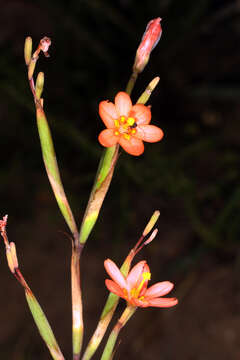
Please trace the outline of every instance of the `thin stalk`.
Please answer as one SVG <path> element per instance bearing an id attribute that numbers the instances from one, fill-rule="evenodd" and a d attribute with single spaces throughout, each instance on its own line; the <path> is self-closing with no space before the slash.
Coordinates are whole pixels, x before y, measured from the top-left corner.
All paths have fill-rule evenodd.
<path id="1" fill-rule="evenodd" d="M 44 84 L 44 73 L 39 73 L 35 84 L 33 76 L 37 60 L 41 51 L 48 57 L 47 50 L 51 43 L 50 39 L 46 37 L 40 40 L 37 50 L 32 55 L 32 41 L 30 37 L 27 37 L 25 44 L 25 60 L 28 70 L 28 75 L 29 85 L 33 96 L 36 109 L 36 116 L 43 158 L 47 174 L 59 207 L 72 234 L 73 238 L 71 265 L 71 283 L 72 305 L 72 326 L 73 360 L 79 360 L 82 345 L 84 324 L 83 326 L 82 305 L 81 289 L 80 282 L 80 257 L 82 250 L 82 246 L 79 242 L 79 235 L 75 220 L 64 190 L 59 171 L 55 152 L 51 134 L 47 119 L 43 107 L 43 100 L 41 96 Z M 47 44 L 47 48 L 44 46 Z"/>
<path id="2" fill-rule="evenodd" d="M 112 359 L 115 345 L 119 334 L 121 330 L 126 324 L 127 322 L 135 312 L 137 308 L 138 307 L 133 307 L 129 305 L 128 305 L 117 322 L 112 331 L 108 339 L 107 343 L 105 347 L 102 355 L 101 360 L 108 360 Z"/>
<path id="3" fill-rule="evenodd" d="M 100 317 L 99 321 L 95 330 L 89 342 L 83 355 L 82 360 L 87 360 L 91 359 L 94 354 L 97 350 L 103 338 L 117 306 L 119 301 L 119 297 L 112 293 L 110 293 L 104 307 Z M 144 242 L 145 238 L 154 227 L 160 215 L 160 213 L 157 209 L 154 213 L 151 218 L 148 222 L 142 234 L 134 247 L 130 251 L 124 262 L 121 267 L 120 270 L 124 277 L 128 275 L 131 265 L 133 259 L 138 252 L 146 245 L 153 240 L 157 233 L 157 229 L 155 229 L 149 238 Z"/>
<path id="4" fill-rule="evenodd" d="M 138 76 L 138 72 L 133 72 L 129 80 L 126 88 L 126 92 L 130 95 L 131 95 L 131 93 L 134 87 Z"/>
<path id="5" fill-rule="evenodd" d="M 9 269 L 23 288 L 25 293 L 27 303 L 39 332 L 43 340 L 48 348 L 51 355 L 54 360 L 64 360 L 64 357 L 58 344 L 55 337 L 47 318 L 42 309 L 36 298 L 30 288 L 23 276 L 19 268 L 17 256 L 15 242 L 9 242 L 6 231 L 7 219 L 7 215 L 0 222 L 0 233 L 4 241 Z"/>
<path id="6" fill-rule="evenodd" d="M 79 360 L 80 356 L 82 345 L 84 329 L 83 317 L 82 300 L 81 292 L 80 271 L 80 258 L 83 247 L 78 241 L 78 239 L 76 240 L 72 247 L 71 270 L 71 279 L 72 301 L 72 340 L 73 356 L 73 360 Z"/>

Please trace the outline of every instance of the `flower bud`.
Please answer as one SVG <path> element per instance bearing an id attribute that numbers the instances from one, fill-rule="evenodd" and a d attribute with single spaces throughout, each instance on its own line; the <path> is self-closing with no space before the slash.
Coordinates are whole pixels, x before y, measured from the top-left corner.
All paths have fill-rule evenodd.
<path id="1" fill-rule="evenodd" d="M 162 32 L 161 24 L 160 23 L 161 19 L 159 16 L 158 18 L 151 20 L 148 24 L 144 33 L 140 44 L 137 50 L 134 64 L 133 69 L 133 71 L 138 73 L 142 72 L 145 66 L 147 65 L 149 58 L 151 52 L 157 44 L 160 39 Z"/>
<path id="2" fill-rule="evenodd" d="M 51 44 L 51 40 L 50 38 L 45 36 L 45 37 L 40 40 L 39 46 L 38 48 L 43 51 L 44 55 L 47 57 L 49 57 L 48 50 Z"/>
<path id="3" fill-rule="evenodd" d="M 142 94 L 137 101 L 137 103 L 146 104 L 146 103 L 149 99 L 153 91 L 157 85 L 160 79 L 160 77 L 155 77 L 148 85 L 144 92 Z"/>
<path id="4" fill-rule="evenodd" d="M 30 65 L 29 64 L 31 60 L 32 54 L 32 39 L 29 35 L 25 40 L 24 53 L 25 61 L 26 65 Z"/>
<path id="5" fill-rule="evenodd" d="M 42 90 L 43 92 L 44 80 L 44 74 L 43 72 L 39 72 L 38 77 L 37 75 L 36 86 L 36 98 L 39 99 L 41 98 Z"/>
<path id="6" fill-rule="evenodd" d="M 5 215 L 1 221 L 0 219 L 0 231 L 1 233 L 5 232 L 5 230 L 7 223 L 8 215 Z"/>
<path id="7" fill-rule="evenodd" d="M 9 268 L 12 273 L 15 273 L 15 271 L 18 267 L 18 261 L 16 251 L 15 243 L 11 242 L 10 243 L 6 248 L 6 255 Z"/>
<path id="8" fill-rule="evenodd" d="M 160 215 L 160 211 L 156 210 L 153 214 L 151 218 L 148 223 L 143 232 L 143 235 L 144 237 L 152 230 L 156 223 Z"/>

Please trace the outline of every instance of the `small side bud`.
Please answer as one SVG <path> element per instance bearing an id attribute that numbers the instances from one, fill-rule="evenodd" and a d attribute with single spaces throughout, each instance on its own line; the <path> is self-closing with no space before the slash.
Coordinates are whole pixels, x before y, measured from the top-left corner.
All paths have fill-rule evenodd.
<path id="1" fill-rule="evenodd" d="M 13 261 L 10 247 L 8 248 L 6 248 L 6 254 L 8 265 L 9 268 L 12 273 L 15 273 L 15 270 Z"/>
<path id="2" fill-rule="evenodd" d="M 146 104 L 146 103 L 149 99 L 153 91 L 157 85 L 160 80 L 160 77 L 155 77 L 148 85 L 144 92 L 142 94 L 137 101 L 137 103 Z"/>
<path id="3" fill-rule="evenodd" d="M 25 62 L 27 66 L 28 66 L 31 60 L 32 54 L 32 39 L 31 37 L 27 37 L 25 40 L 24 53 Z"/>
<path id="4" fill-rule="evenodd" d="M 144 237 L 152 230 L 156 223 L 160 215 L 160 210 L 159 212 L 158 210 L 154 212 L 150 220 L 145 228 L 143 232 L 143 235 Z"/>
<path id="5" fill-rule="evenodd" d="M 133 72 L 139 73 L 143 71 L 143 70 L 147 64 L 148 63 L 151 52 L 157 44 L 160 39 L 162 32 L 161 24 L 160 23 L 161 19 L 159 16 L 158 18 L 151 20 L 148 24 L 144 33 L 140 44 L 137 50 L 134 64 L 133 68 Z"/>
<path id="6" fill-rule="evenodd" d="M 16 252 L 16 248 L 15 243 L 11 242 L 10 243 L 6 248 L 6 255 L 9 268 L 12 273 L 15 273 L 15 271 L 18 267 L 18 261 Z"/>
<path id="7" fill-rule="evenodd" d="M 8 215 L 5 215 L 1 221 L 0 219 L 0 230 L 1 232 L 5 232 L 5 230 L 7 223 Z"/>
<path id="8" fill-rule="evenodd" d="M 19 264 L 18 266 L 18 261 L 17 256 L 15 243 L 14 242 L 10 242 L 10 246 L 11 250 L 12 258 L 15 270 L 17 267 L 18 269 Z"/>
<path id="9" fill-rule="evenodd" d="M 36 80 L 36 89 L 35 87 L 36 94 L 36 98 L 39 100 L 41 97 L 43 89 L 44 83 L 44 74 L 43 72 L 39 72 L 39 73 Z"/>
<path id="10" fill-rule="evenodd" d="M 43 51 L 44 55 L 47 57 L 51 56 L 48 54 L 48 50 L 51 44 L 51 39 L 49 37 L 45 37 L 41 39 L 39 45 L 39 47 L 38 48 Z"/>
<path id="11" fill-rule="evenodd" d="M 152 233 L 148 239 L 144 242 L 144 245 L 146 245 L 153 241 L 157 234 L 158 233 L 158 229 L 156 228 Z"/>

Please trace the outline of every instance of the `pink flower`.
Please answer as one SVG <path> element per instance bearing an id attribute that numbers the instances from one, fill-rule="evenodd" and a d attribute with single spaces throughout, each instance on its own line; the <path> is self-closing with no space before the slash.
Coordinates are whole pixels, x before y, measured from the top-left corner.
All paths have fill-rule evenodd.
<path id="1" fill-rule="evenodd" d="M 172 289 L 174 285 L 170 281 L 158 282 L 147 289 L 148 282 L 151 277 L 151 275 L 149 267 L 145 261 L 141 261 L 135 265 L 126 277 L 123 276 L 119 269 L 113 261 L 109 259 L 104 261 L 104 266 L 107 272 L 112 279 L 112 280 L 106 278 L 105 283 L 109 291 L 125 299 L 129 303 L 133 306 L 138 307 L 171 307 L 177 304 L 178 300 L 175 298 L 163 298 L 163 296 L 169 293 Z"/>
<path id="2" fill-rule="evenodd" d="M 148 62 L 151 52 L 157 44 L 160 39 L 162 32 L 161 24 L 160 23 L 161 19 L 159 16 L 158 18 L 151 20 L 148 24 L 144 33 L 140 44 L 138 48 L 136 53 L 135 62 L 133 68 L 135 72 L 142 72 L 144 68 Z"/>
<path id="3" fill-rule="evenodd" d="M 150 108 L 142 104 L 133 105 L 129 95 L 124 92 L 119 92 L 115 98 L 115 104 L 108 101 L 102 101 L 99 105 L 99 115 L 107 128 L 100 133 L 98 138 L 101 145 L 108 147 L 114 146 L 118 143 L 122 146 L 125 151 L 132 155 L 138 156 L 144 152 L 144 146 L 143 141 L 152 142 L 156 142 L 161 140 L 163 136 L 163 131 L 155 125 L 149 125 L 151 118 L 151 112 Z"/>

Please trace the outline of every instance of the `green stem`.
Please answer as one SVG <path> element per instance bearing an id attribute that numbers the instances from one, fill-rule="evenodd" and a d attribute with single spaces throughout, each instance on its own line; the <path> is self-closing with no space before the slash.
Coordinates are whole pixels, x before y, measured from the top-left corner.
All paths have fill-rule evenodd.
<path id="1" fill-rule="evenodd" d="M 82 360 L 88 360 L 92 358 L 103 338 L 110 322 L 112 318 L 119 301 L 119 297 L 112 293 L 110 293 L 104 307 L 99 321 L 94 333 L 91 338 L 83 355 Z M 120 269 L 125 278 L 129 272 L 132 260 L 134 256 L 134 249 L 132 249 L 122 265 Z"/>
<path id="2" fill-rule="evenodd" d="M 114 170 L 118 156 L 119 145 L 115 145 L 115 146 L 105 149 L 101 158 L 93 187 L 90 196 L 88 203 L 81 226 L 80 230 L 79 241 L 81 244 L 85 244 L 96 222 L 103 202 L 107 192 L 110 185 Z"/>
<path id="3" fill-rule="evenodd" d="M 126 88 L 126 91 L 130 96 L 133 89 L 136 82 L 138 76 L 138 72 L 133 72 L 129 80 Z"/>
<path id="4" fill-rule="evenodd" d="M 83 338 L 84 328 L 83 318 L 82 301 L 81 289 L 80 274 L 80 258 L 81 252 L 83 247 L 79 243 L 77 239 L 77 244 L 73 244 L 72 252 L 71 267 L 71 279 L 72 301 L 72 340 L 73 356 L 73 360 L 79 360 L 81 351 Z"/>
<path id="5" fill-rule="evenodd" d="M 112 359 L 115 344 L 121 329 L 124 327 L 127 322 L 131 317 L 133 315 L 137 308 L 132 306 L 128 305 L 114 327 L 108 339 L 107 343 L 105 347 L 102 355 L 101 360 L 107 360 Z"/>

